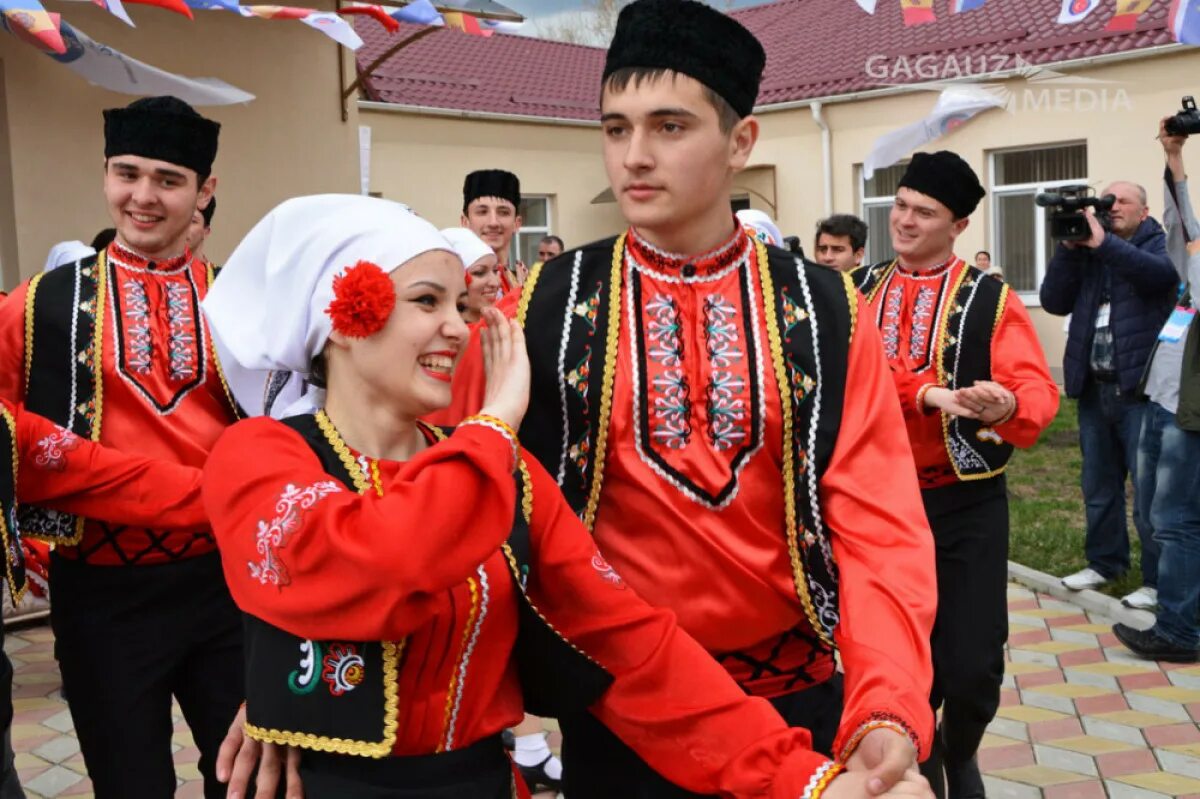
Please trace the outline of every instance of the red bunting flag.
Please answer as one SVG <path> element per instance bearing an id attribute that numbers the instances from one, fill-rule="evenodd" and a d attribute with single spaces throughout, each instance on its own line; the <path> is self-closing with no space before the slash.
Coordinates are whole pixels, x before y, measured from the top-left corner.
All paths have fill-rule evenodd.
<path id="1" fill-rule="evenodd" d="M 911 26 L 936 22 L 936 16 L 933 7 L 933 0 L 900 0 L 904 26 Z"/>
<path id="2" fill-rule="evenodd" d="M 444 12 L 443 16 L 446 26 L 453 28 L 472 35 L 487 37 L 492 36 L 492 31 L 481 27 L 477 18 L 470 14 L 462 12 Z"/>
<path id="3" fill-rule="evenodd" d="M 351 6 L 338 9 L 336 13 L 340 15 L 366 15 L 373 18 L 385 27 L 390 33 L 399 30 L 400 26 L 399 22 L 388 14 L 381 6 L 375 5 L 359 5 L 357 6 Z"/>
<path id="4" fill-rule="evenodd" d="M 194 18 L 191 10 L 187 4 L 181 0 L 124 0 L 124 2 L 135 3 L 158 7 L 178 13 L 190 19 Z"/>
<path id="5" fill-rule="evenodd" d="M 1114 15 L 1106 26 L 1105 31 L 1133 31 L 1139 18 L 1152 4 L 1153 0 L 1116 0 Z"/>
<path id="6" fill-rule="evenodd" d="M 60 31 L 61 14 L 48 12 L 42 8 L 30 9 L 2 10 L 5 26 L 17 37 L 38 48 L 58 54 L 66 53 L 66 47 Z"/>

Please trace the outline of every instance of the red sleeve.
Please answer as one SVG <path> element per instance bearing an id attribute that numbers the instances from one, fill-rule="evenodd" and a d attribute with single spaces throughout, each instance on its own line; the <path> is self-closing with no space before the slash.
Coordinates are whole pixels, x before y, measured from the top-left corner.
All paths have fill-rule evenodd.
<path id="1" fill-rule="evenodd" d="M 361 496 L 329 475 L 307 443 L 294 431 L 273 419 L 255 418 L 235 424 L 220 437 L 206 464 L 203 491 L 232 595 L 241 609 L 298 636 L 316 639 L 389 640 L 400 638 L 424 624 L 435 606 L 435 594 L 467 578 L 509 536 L 515 500 L 512 446 L 507 438 L 481 425 L 466 425 L 405 463 L 380 497 L 372 491 Z"/>
<path id="2" fill-rule="evenodd" d="M 18 501 L 52 508 L 111 523 L 173 529 L 198 529 L 208 527 L 201 499 L 201 470 L 176 463 L 154 460 L 101 445 L 81 437 L 30 411 L 6 403 L 16 420 L 19 467 L 17 486 Z"/>
<path id="3" fill-rule="evenodd" d="M 935 370 L 931 369 L 919 374 L 903 368 L 890 369 L 894 386 L 893 390 L 900 400 L 901 410 L 905 418 L 925 416 L 931 413 L 933 409 L 927 408 L 923 402 L 923 391 L 930 387 L 941 385 L 937 382 Z M 864 308 L 860 308 L 860 320 L 862 319 L 861 312 Z"/>
<path id="4" fill-rule="evenodd" d="M 992 376 L 993 380 L 1016 394 L 1016 410 L 1010 419 L 993 427 L 999 436 L 1016 447 L 1025 448 L 1032 446 L 1057 413 L 1060 400 L 1058 388 L 1051 376 L 1037 333 L 1021 300 L 1008 290 L 1003 312 L 992 338 L 991 351 Z"/>
<path id="5" fill-rule="evenodd" d="M 22 403 L 24 394 L 25 358 L 25 306 L 29 282 L 25 282 L 16 288 L 0 305 L 0 397 L 14 403 Z"/>
<path id="6" fill-rule="evenodd" d="M 822 502 L 840 575 L 840 623 L 834 635 L 845 669 L 844 712 L 834 751 L 838 755 L 856 730 L 873 717 L 895 717 L 918 737 L 923 758 L 928 755 L 934 725 L 929 699 L 932 676 L 930 638 L 935 615 L 937 591 L 933 541 L 924 510 L 904 421 L 895 400 L 880 339 L 860 298 L 857 325 L 851 344 L 840 428 L 832 459 L 821 481 Z"/>
<path id="7" fill-rule="evenodd" d="M 628 587 L 599 554 L 590 535 L 565 503 L 554 481 L 532 457 L 526 456 L 534 491 L 532 534 L 535 559 L 530 597 L 557 629 L 614 675 L 614 683 L 590 710 L 662 775 L 693 792 L 738 796 L 800 797 L 815 772 L 830 761 L 811 749 L 811 737 L 805 729 L 789 729 L 768 701 L 746 695 L 700 645 L 676 625 L 674 613 L 649 606 Z"/>

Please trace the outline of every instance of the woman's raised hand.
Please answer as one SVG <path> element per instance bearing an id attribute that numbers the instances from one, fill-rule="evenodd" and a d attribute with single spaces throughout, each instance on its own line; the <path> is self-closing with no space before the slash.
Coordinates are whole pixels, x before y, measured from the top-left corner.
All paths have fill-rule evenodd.
<path id="1" fill-rule="evenodd" d="M 494 307 L 489 307 L 482 310 L 484 325 L 480 328 L 481 342 L 484 357 L 486 384 L 483 407 L 480 412 L 494 416 L 504 421 L 515 430 L 519 428 L 528 407 L 530 387 L 530 368 L 523 331 L 517 321 L 509 319 Z"/>

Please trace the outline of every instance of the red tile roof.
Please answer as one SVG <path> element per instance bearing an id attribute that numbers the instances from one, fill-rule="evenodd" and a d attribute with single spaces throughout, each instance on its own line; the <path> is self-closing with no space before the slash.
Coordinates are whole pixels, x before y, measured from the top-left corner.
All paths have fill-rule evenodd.
<path id="1" fill-rule="evenodd" d="M 1107 3 L 1078 25 L 1058 25 L 1059 0 L 991 0 L 983 8 L 959 14 L 950 13 L 948 0 L 936 0 L 937 23 L 904 28 L 898 1 L 880 0 L 875 16 L 867 15 L 851 0 L 780 0 L 732 13 L 763 41 L 768 57 L 758 104 L 765 105 L 858 92 L 896 83 L 912 83 L 1019 67 L 1020 63 L 1044 65 L 1147 48 L 1172 43 L 1166 25 L 1168 2 L 1154 3 L 1131 33 L 1104 32 L 1112 7 Z M 604 61 L 603 49 L 500 34 L 487 38 L 473 37 L 451 30 L 439 30 L 395 54 L 364 81 L 368 100 L 473 112 L 492 112 L 567 119 L 596 119 L 599 81 Z M 356 56 L 361 71 L 398 40 L 365 19 L 355 23 L 365 43 Z M 395 37 L 407 36 L 419 28 L 407 25 Z"/>

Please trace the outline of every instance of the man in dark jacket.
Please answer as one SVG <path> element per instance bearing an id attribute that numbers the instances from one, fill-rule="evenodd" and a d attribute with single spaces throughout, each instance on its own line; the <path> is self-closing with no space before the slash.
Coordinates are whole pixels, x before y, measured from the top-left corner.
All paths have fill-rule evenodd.
<path id="1" fill-rule="evenodd" d="M 1133 183 L 1117 182 L 1103 192 L 1117 197 L 1111 213 L 1111 232 L 1106 232 L 1094 216 L 1088 215 L 1092 236 L 1086 241 L 1060 243 L 1050 263 L 1040 291 L 1041 306 L 1052 315 L 1072 314 L 1064 360 L 1065 393 L 1077 399 L 1082 457 L 1082 481 L 1087 523 L 1085 550 L 1088 567 L 1063 579 L 1064 586 L 1074 590 L 1097 587 L 1125 573 L 1130 563 L 1125 504 L 1125 480 L 1134 470 L 1145 403 L 1136 390 L 1157 336 L 1172 307 L 1179 279 L 1169 257 L 1162 227 L 1149 216 L 1145 189 Z M 1158 549 L 1135 504 L 1134 520 L 1142 545 L 1142 587 L 1123 599 L 1127 606 L 1151 609 L 1156 605 Z"/>

